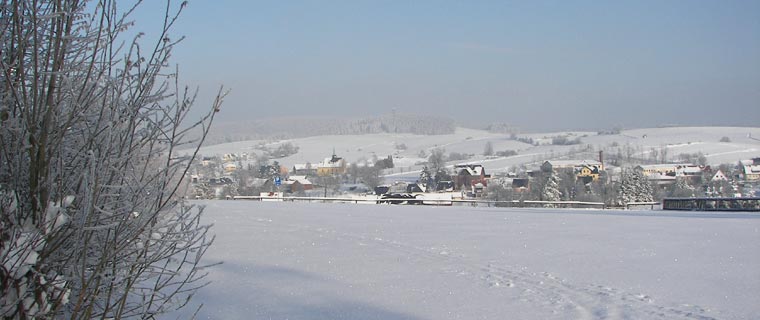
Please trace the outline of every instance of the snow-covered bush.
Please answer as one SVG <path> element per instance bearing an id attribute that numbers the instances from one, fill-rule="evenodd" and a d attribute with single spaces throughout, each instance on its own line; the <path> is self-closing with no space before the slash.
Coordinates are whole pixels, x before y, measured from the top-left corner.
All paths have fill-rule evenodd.
<path id="1" fill-rule="evenodd" d="M 542 188 L 541 195 L 541 199 L 539 200 L 546 201 L 561 201 L 561 192 L 559 189 L 559 183 L 560 179 L 554 171 L 550 171 L 548 176 L 545 181 Z"/>
<path id="2" fill-rule="evenodd" d="M 176 8 L 166 5 L 166 19 L 154 42 L 143 47 L 142 33 L 124 44 L 120 39 L 131 24 L 113 1 L 87 2 L 72 0 L 55 1 L 13 1 L 0 3 L 0 164 L 0 316 L 7 319 L 68 318 L 149 318 L 183 306 L 196 288 L 202 285 L 203 271 L 200 259 L 211 242 L 207 227 L 199 224 L 201 209 L 185 205 L 177 193 L 188 169 L 224 95 L 220 92 L 208 113 L 195 123 L 185 121 L 196 94 L 178 86 L 177 72 L 169 69 L 170 52 L 177 43 L 167 33 L 185 4 Z M 196 146 L 196 152 L 189 156 L 178 155 L 176 149 Z M 188 140 L 187 132 L 198 129 L 202 132 L 201 139 Z"/>
<path id="3" fill-rule="evenodd" d="M 628 203 L 639 202 L 650 202 L 654 200 L 652 187 L 648 180 L 641 171 L 630 168 L 624 168 L 622 172 L 622 177 L 618 194 L 619 199 L 618 200 L 619 204 L 624 205 Z"/>

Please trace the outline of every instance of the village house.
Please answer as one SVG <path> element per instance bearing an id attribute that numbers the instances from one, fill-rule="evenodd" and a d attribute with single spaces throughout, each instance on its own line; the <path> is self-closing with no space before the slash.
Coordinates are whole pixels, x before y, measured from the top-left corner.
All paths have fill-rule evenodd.
<path id="1" fill-rule="evenodd" d="M 701 171 L 698 165 L 688 163 L 679 163 L 675 164 L 662 164 L 640 165 L 635 168 L 639 170 L 646 176 L 654 174 L 658 174 L 670 176 L 683 176 L 691 174 L 700 173 Z"/>
<path id="2" fill-rule="evenodd" d="M 436 189 L 434 190 L 441 192 L 449 192 L 454 190 L 454 183 L 451 181 L 439 181 L 436 185 Z"/>
<path id="3" fill-rule="evenodd" d="M 285 192 L 292 193 L 300 192 L 314 189 L 313 185 L 305 176 L 299 175 L 290 175 L 288 179 L 282 182 L 282 186 Z"/>
<path id="4" fill-rule="evenodd" d="M 483 166 L 479 164 L 459 164 L 454 167 L 455 174 L 453 177 L 455 190 L 459 190 L 470 189 L 470 190 L 481 189 L 487 186 L 487 181 L 491 176 L 486 174 Z"/>
<path id="5" fill-rule="evenodd" d="M 750 160 L 744 160 L 740 161 L 740 165 L 741 171 L 745 181 L 753 181 L 760 180 L 760 158 L 754 158 Z"/>
<path id="6" fill-rule="evenodd" d="M 549 172 L 553 171 L 557 172 L 564 171 L 570 171 L 575 175 L 576 179 L 584 181 L 586 183 L 593 181 L 598 181 L 601 173 L 604 169 L 603 163 L 595 160 L 547 160 L 541 166 L 541 170 L 545 172 Z"/>
<path id="7" fill-rule="evenodd" d="M 239 156 L 236 154 L 233 153 L 223 154 L 222 160 L 226 162 L 241 160 Z"/>
<path id="8" fill-rule="evenodd" d="M 422 193 L 426 192 L 426 186 L 422 184 L 418 183 L 411 183 L 407 185 L 406 190 L 407 193 Z"/>
<path id="9" fill-rule="evenodd" d="M 237 164 L 236 164 L 232 162 L 228 162 L 223 165 L 224 171 L 226 173 L 230 173 L 235 172 L 238 168 Z"/>
<path id="10" fill-rule="evenodd" d="M 212 157 L 203 157 L 201 160 L 201 165 L 204 166 L 208 166 L 215 163 L 215 159 Z"/>
<path id="11" fill-rule="evenodd" d="M 342 174 L 346 174 L 346 163 L 344 159 L 333 154 L 331 158 L 326 158 L 318 164 L 317 171 L 318 176 L 325 176 Z"/>
<path id="12" fill-rule="evenodd" d="M 530 179 L 528 178 L 513 178 L 511 183 L 511 187 L 514 193 L 522 193 L 529 192 L 530 190 Z"/>
<path id="13" fill-rule="evenodd" d="M 717 170 L 710 180 L 712 182 L 723 181 L 727 181 L 729 180 L 727 176 L 720 170 Z"/>
<path id="14" fill-rule="evenodd" d="M 677 178 L 684 178 L 689 179 L 692 183 L 697 181 L 702 178 L 703 168 L 697 165 L 688 163 L 682 163 L 680 164 L 664 164 L 642 165 L 637 166 L 635 169 L 641 171 L 648 180 L 659 185 L 667 185 L 675 183 Z"/>

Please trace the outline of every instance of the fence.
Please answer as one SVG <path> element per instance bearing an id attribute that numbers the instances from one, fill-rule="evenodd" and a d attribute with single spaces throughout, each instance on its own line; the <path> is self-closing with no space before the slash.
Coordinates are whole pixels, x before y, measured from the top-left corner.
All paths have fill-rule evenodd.
<path id="1" fill-rule="evenodd" d="M 279 201 L 301 201 L 312 202 L 335 203 L 354 203 L 377 204 L 414 204 L 431 205 L 450 206 L 456 204 L 479 206 L 478 205 L 501 207 L 544 207 L 567 208 L 595 208 L 604 209 L 607 207 L 605 203 L 597 202 L 569 201 L 535 201 L 527 200 L 521 201 L 517 200 L 507 201 L 485 200 L 461 199 L 435 199 L 413 198 L 357 198 L 335 197 L 278 197 L 256 196 L 235 196 L 230 199 L 235 200 Z"/>
<path id="2" fill-rule="evenodd" d="M 665 198 L 663 201 L 663 210 L 677 210 L 700 211 L 760 211 L 760 197 L 747 197 L 743 198 Z"/>

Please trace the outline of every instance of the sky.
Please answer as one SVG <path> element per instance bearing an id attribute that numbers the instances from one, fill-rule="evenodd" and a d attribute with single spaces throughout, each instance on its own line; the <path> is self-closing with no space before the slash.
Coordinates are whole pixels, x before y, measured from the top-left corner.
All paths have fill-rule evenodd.
<path id="1" fill-rule="evenodd" d="M 760 1 L 389 1 L 194 1 L 190 1 L 172 33 L 187 37 L 174 52 L 173 61 L 180 66 L 182 82 L 201 89 L 199 104 L 208 104 L 220 85 L 232 89 L 218 118 L 223 121 L 298 116 L 362 117 L 392 113 L 431 114 L 448 116 L 464 126 L 481 127 L 497 122 L 510 124 L 525 131 L 649 127 L 667 125 L 719 125 L 758 126 L 760 122 Z M 162 1 L 150 1 L 135 13 L 136 30 L 151 34 L 162 19 Z"/>

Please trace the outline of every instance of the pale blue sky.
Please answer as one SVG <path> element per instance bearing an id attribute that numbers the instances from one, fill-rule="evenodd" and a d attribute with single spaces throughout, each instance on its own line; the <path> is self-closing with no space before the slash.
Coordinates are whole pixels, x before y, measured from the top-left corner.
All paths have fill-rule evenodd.
<path id="1" fill-rule="evenodd" d="M 760 126 L 760 1 L 300 1 L 195 1 L 191 0 L 174 33 L 188 37 L 175 52 L 174 61 L 180 65 L 185 83 L 200 86 L 206 101 L 221 83 L 233 90 L 220 114 L 222 120 L 300 115 L 361 116 L 389 113 L 393 108 L 402 113 L 447 115 L 467 125 L 507 122 L 529 131 L 552 129 L 656 126 L 664 124 Z M 158 1 L 149 1 L 137 15 L 137 30 L 151 32 L 152 21 L 160 18 Z"/>

